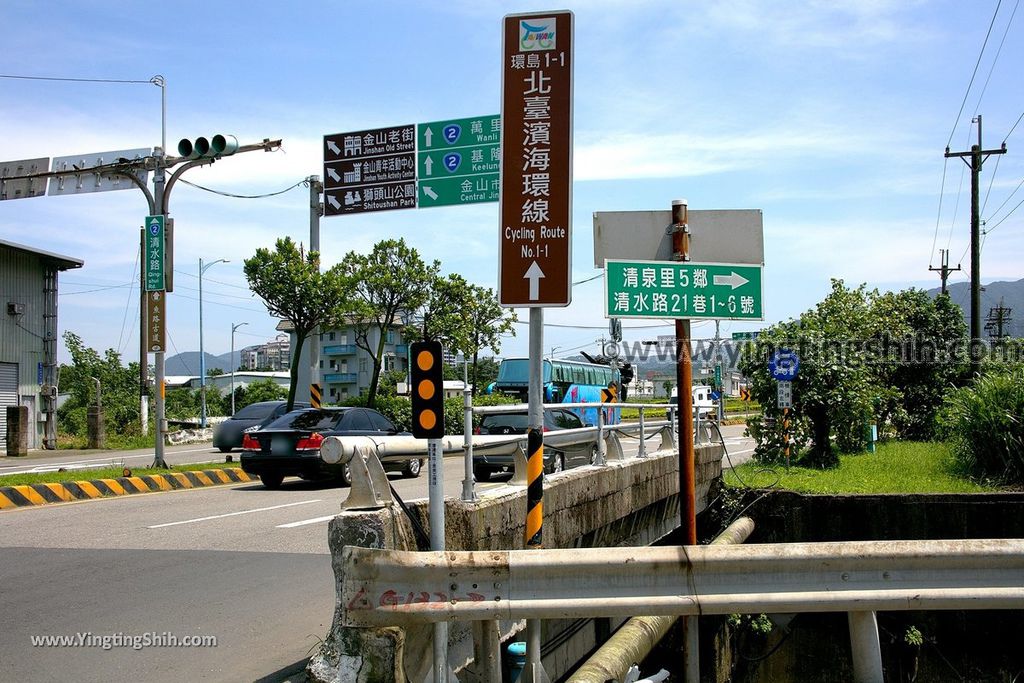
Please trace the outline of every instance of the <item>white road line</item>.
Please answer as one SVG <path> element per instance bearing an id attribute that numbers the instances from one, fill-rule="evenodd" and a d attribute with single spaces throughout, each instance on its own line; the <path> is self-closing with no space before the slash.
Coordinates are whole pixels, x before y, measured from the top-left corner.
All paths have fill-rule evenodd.
<path id="1" fill-rule="evenodd" d="M 327 516 L 319 517 L 285 524 L 279 525 L 275 528 L 291 528 L 328 521 L 338 515 L 329 515 Z"/>
<path id="2" fill-rule="evenodd" d="M 309 500 L 273 506 L 254 509 L 239 511 L 218 515 L 173 522 L 150 526 L 146 528 L 153 529 L 205 521 L 256 512 L 265 511 L 283 508 L 312 503 L 321 502 L 321 499 Z"/>

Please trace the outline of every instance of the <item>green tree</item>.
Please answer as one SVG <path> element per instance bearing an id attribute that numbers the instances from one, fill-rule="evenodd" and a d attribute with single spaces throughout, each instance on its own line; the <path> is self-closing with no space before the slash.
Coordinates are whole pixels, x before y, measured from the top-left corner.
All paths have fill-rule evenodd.
<path id="1" fill-rule="evenodd" d="M 59 369 L 59 386 L 62 393 L 70 395 L 58 411 L 59 429 L 72 434 L 84 434 L 86 423 L 86 412 L 89 405 L 95 403 L 95 385 L 94 378 L 100 381 L 105 424 L 108 430 L 120 434 L 127 433 L 130 425 L 139 421 L 139 365 L 131 362 L 127 367 L 123 366 L 120 355 L 113 349 L 108 349 L 102 356 L 95 350 L 87 347 L 76 334 L 67 331 L 62 335 L 65 345 L 71 356 L 71 365 L 62 364 Z"/>
<path id="2" fill-rule="evenodd" d="M 490 348 L 496 353 L 500 353 L 501 337 L 512 333 L 517 317 L 513 310 L 501 307 L 492 289 L 470 284 L 458 274 L 452 274 L 445 278 L 439 278 L 434 284 L 424 315 L 427 338 L 440 340 L 446 347 L 472 358 L 474 378 L 478 373 L 479 353 L 483 348 Z M 474 381 L 473 390 L 475 396 L 479 384 Z"/>
<path id="3" fill-rule="evenodd" d="M 338 325 L 350 309 L 347 305 L 351 300 L 353 285 L 341 263 L 324 272 L 319 269 L 319 253 L 314 251 L 304 253 L 289 237 L 277 240 L 274 251 L 260 247 L 253 257 L 244 261 L 244 271 L 253 292 L 262 299 L 271 315 L 287 320 L 291 323 L 295 337 L 295 347 L 292 351 L 291 378 L 287 401 L 289 411 L 294 404 L 298 378 L 298 368 L 304 343 L 313 330 L 319 326 L 326 328 Z"/>
<path id="4" fill-rule="evenodd" d="M 755 344 L 747 345 L 739 368 L 750 380 L 751 393 L 764 409 L 764 416 L 753 418 L 748 425 L 757 442 L 755 457 L 762 460 L 777 460 L 784 437 L 794 438 L 797 453 L 810 444 L 802 459 L 807 466 L 825 468 L 838 466 L 838 452 L 858 451 L 863 442 L 863 429 L 871 414 L 874 379 L 862 355 L 850 352 L 850 343 L 871 338 L 874 334 L 867 288 L 847 289 L 841 280 L 832 280 L 832 291 L 825 299 L 798 319 L 778 324 L 763 331 Z M 784 416 L 777 403 L 777 384 L 769 373 L 767 360 L 773 350 L 781 347 L 796 349 L 800 358 L 799 373 L 793 381 L 793 408 Z M 789 423 L 789 434 L 782 435 L 784 417 Z"/>
<path id="5" fill-rule="evenodd" d="M 965 384 L 969 373 L 969 365 L 950 351 L 957 347 L 963 348 L 968 339 L 967 327 L 960 310 L 947 296 L 932 297 L 921 289 L 910 289 L 898 292 L 881 294 L 874 299 L 871 309 L 879 327 L 875 336 L 874 351 L 877 357 L 872 366 L 878 388 L 875 417 L 880 426 L 887 425 L 887 431 L 904 439 L 927 440 L 935 437 L 935 417 L 946 395 L 952 388 Z"/>
<path id="6" fill-rule="evenodd" d="M 338 266 L 352 289 L 347 298 L 352 305 L 351 315 L 355 332 L 355 344 L 369 353 L 373 366 L 366 404 L 371 408 L 375 405 L 388 331 L 404 327 L 401 315 L 409 316 L 426 304 L 439 269 L 439 263 L 426 264 L 416 249 L 408 246 L 403 239 L 382 241 L 376 244 L 370 254 L 364 255 L 353 252 L 347 254 Z"/>

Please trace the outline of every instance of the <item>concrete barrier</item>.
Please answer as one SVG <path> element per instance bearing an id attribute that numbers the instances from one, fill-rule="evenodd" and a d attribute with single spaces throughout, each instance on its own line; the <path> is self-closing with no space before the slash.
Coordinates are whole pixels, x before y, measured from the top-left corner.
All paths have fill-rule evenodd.
<path id="1" fill-rule="evenodd" d="M 674 453 L 654 453 L 647 457 L 615 461 L 605 466 L 587 466 L 544 477 L 544 547 L 557 548 L 648 545 L 679 526 L 678 459 Z M 351 628 L 343 626 L 346 607 L 340 600 L 346 567 L 342 561 L 342 548 L 348 545 L 397 550 L 426 550 L 417 547 L 411 522 L 396 505 L 370 510 L 345 510 L 331 521 L 328 531 L 338 598 L 331 630 L 306 669 L 311 680 L 325 682 L 419 681 L 429 679 L 432 628 Z M 486 490 L 476 502 L 447 497 L 445 503 L 445 546 L 449 551 L 522 549 L 526 510 L 525 489 L 516 485 Z M 522 622 L 477 623 L 476 629 L 467 623 L 451 623 L 449 630 L 449 664 L 468 681 L 490 681 L 493 670 L 486 661 L 491 655 L 478 645 L 482 639 L 492 644 L 508 638 L 522 628 Z M 579 625 L 557 620 L 544 621 L 545 641 L 565 641 L 561 648 L 544 656 L 544 665 L 553 679 L 562 675 L 597 643 L 597 630 L 579 631 Z M 697 447 L 697 510 L 704 509 L 713 480 L 721 475 L 722 446 Z M 430 527 L 426 500 L 408 505 L 422 527 Z M 558 637 L 574 628 L 573 637 Z"/>

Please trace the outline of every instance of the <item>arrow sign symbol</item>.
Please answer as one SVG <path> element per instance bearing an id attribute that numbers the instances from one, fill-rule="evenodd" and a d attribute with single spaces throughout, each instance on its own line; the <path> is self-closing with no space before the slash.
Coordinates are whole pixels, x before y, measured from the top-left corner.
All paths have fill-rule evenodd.
<path id="1" fill-rule="evenodd" d="M 432 129 L 429 127 L 427 127 L 424 133 L 425 145 L 427 147 L 431 147 L 432 143 Z"/>
<path id="2" fill-rule="evenodd" d="M 327 144 L 328 148 L 336 155 L 341 155 L 341 150 L 337 146 L 334 141 L 328 141 Z"/>
<path id="3" fill-rule="evenodd" d="M 328 174 L 331 178 L 331 179 L 335 181 L 339 181 L 342 179 L 341 178 L 333 168 L 329 168 L 328 170 Z"/>
<path id="4" fill-rule="evenodd" d="M 539 279 L 546 277 L 536 261 L 533 261 L 523 277 L 529 280 L 529 300 L 534 301 L 539 299 Z"/>
<path id="5" fill-rule="evenodd" d="M 438 195 L 434 192 L 430 186 L 423 186 L 423 190 L 424 194 L 431 198 L 433 200 L 438 200 Z"/>
<path id="6" fill-rule="evenodd" d="M 749 280 L 736 273 L 735 271 L 732 271 L 730 275 L 713 275 L 713 281 L 714 285 L 730 285 L 733 290 L 749 282 Z"/>
<path id="7" fill-rule="evenodd" d="M 433 162 L 431 157 L 427 156 L 424 163 L 426 174 L 428 176 L 432 175 L 432 170 Z"/>
<path id="8" fill-rule="evenodd" d="M 327 198 L 329 202 L 332 206 L 336 210 L 341 208 L 341 204 L 337 200 L 334 195 L 328 193 Z"/>

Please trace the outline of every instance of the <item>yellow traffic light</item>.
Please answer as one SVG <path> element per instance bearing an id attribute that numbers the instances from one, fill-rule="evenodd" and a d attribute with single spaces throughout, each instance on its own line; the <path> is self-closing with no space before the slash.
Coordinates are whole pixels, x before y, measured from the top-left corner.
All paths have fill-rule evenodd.
<path id="1" fill-rule="evenodd" d="M 412 393 L 412 434 L 418 438 L 442 438 L 444 434 L 443 375 L 442 370 L 442 345 L 438 342 L 414 342 L 410 349 L 413 360 L 411 371 Z"/>

